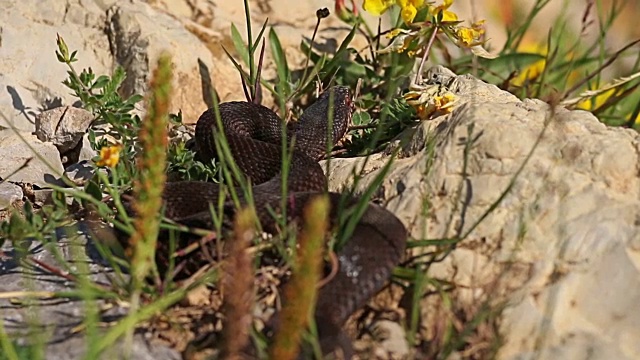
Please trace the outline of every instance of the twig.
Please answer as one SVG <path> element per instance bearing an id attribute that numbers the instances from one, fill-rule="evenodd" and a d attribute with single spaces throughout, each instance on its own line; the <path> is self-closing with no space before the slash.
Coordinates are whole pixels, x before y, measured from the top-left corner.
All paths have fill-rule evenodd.
<path id="1" fill-rule="evenodd" d="M 331 270 L 329 274 L 325 277 L 317 284 L 317 288 L 321 288 L 334 279 L 337 274 L 340 267 L 339 264 L 338 258 L 335 252 L 333 251 L 329 251 L 328 254 L 329 259 L 331 267 Z"/>
<path id="2" fill-rule="evenodd" d="M 638 40 L 633 41 L 625 46 L 619 50 L 610 58 L 604 63 L 590 74 L 585 77 L 580 81 L 578 82 L 572 87 L 565 91 L 564 95 L 561 99 L 566 99 L 570 93 L 575 91 L 586 83 L 594 77 L 601 73 L 604 69 L 613 63 L 624 51 L 640 42 L 640 39 L 636 39 Z"/>
<path id="3" fill-rule="evenodd" d="M 424 53 L 421 59 L 421 61 L 417 72 L 415 78 L 414 82 L 415 84 L 419 84 L 419 82 L 422 78 L 422 72 L 424 64 L 427 58 L 428 58 L 429 52 L 437 35 L 438 27 L 434 27 L 432 33 L 431 37 L 430 37 L 428 42 L 424 49 Z"/>

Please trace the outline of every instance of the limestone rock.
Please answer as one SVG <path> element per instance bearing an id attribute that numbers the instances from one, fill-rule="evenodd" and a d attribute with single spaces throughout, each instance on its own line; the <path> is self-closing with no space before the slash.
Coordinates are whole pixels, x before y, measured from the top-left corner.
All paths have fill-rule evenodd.
<path id="1" fill-rule="evenodd" d="M 461 310 L 476 309 L 486 302 L 507 304 L 496 324 L 504 342 L 498 354 L 498 359 L 555 358 L 640 359 L 640 316 L 636 309 L 640 299 L 640 174 L 638 134 L 630 130 L 608 128 L 587 112 L 552 109 L 540 100 L 521 100 L 469 76 L 458 76 L 437 68 L 429 79 L 452 89 L 461 99 L 453 113 L 409 128 L 397 145 L 402 148 L 376 196 L 405 222 L 413 239 L 447 239 L 467 235 L 442 261 L 430 264 L 427 276 L 456 285 L 450 301 Z M 172 112 L 182 109 L 185 123 L 194 122 L 207 106 L 210 78 L 223 101 L 242 98 L 239 77 L 219 46 L 233 47 L 228 28 L 234 22 L 243 33 L 244 14 L 240 3 L 229 1 L 182 0 L 149 2 L 104 0 L 84 1 L 68 0 L 48 2 L 45 7 L 40 0 L 3 0 L 0 15 L 0 92 L 0 127 L 15 127 L 52 169 L 37 157 L 7 180 L 45 185 L 47 181 L 63 174 L 59 151 L 51 144 L 43 144 L 33 135 L 36 113 L 77 102 L 62 83 L 68 68 L 55 60 L 55 34 L 59 32 L 71 49 L 79 49 L 76 70 L 91 67 L 96 74 L 110 74 L 116 63 L 124 66 L 128 73 L 123 94 L 144 93 L 159 52 L 168 50 L 174 59 L 175 95 Z M 266 17 L 276 27 L 292 68 L 302 66 L 304 57 L 297 51 L 301 37 L 310 37 L 315 21 L 315 9 L 333 4 L 324 0 L 302 2 L 272 1 L 253 2 L 254 35 Z M 11 130 L 0 130 L 0 177 L 6 178 L 35 153 Z M 445 317 L 450 315 L 434 295 L 424 298 L 418 337 L 426 342 L 437 338 Z M 333 159 L 329 173 L 332 191 L 350 187 L 352 167 L 363 168 L 364 159 Z M 332 52 L 348 29 L 332 19 L 324 19 L 318 37 L 318 48 Z M 0 262 L 0 291 L 24 290 L 15 260 Z M 82 357 L 82 340 L 68 339 L 47 350 L 52 358 Z M 388 159 L 385 153 L 374 155 L 362 170 L 361 186 L 369 185 Z M 81 311 L 64 303 L 59 312 L 47 311 L 47 324 L 69 325 L 69 315 Z M 43 276 L 36 285 L 41 290 L 63 290 Z M 3 309 L 3 320 L 22 319 L 20 309 Z M 276 75 L 267 59 L 264 78 L 273 79 Z M 47 262 L 43 251 L 32 254 Z"/>
<path id="2" fill-rule="evenodd" d="M 8 182 L 2 182 L 0 185 L 0 211 L 8 208 L 12 205 L 23 198 L 23 190 L 18 186 Z"/>
<path id="3" fill-rule="evenodd" d="M 61 82 L 67 78 L 67 66 L 56 60 L 56 33 L 63 37 L 69 48 L 78 50 L 78 61 L 73 64 L 78 71 L 90 67 L 96 75 L 110 74 L 115 64 L 121 64 L 128 72 L 122 95 L 145 94 L 156 59 L 163 50 L 169 52 L 174 62 L 174 96 L 171 111 L 176 113 L 181 110 L 186 121 L 194 122 L 207 107 L 203 97 L 202 84 L 210 83 L 215 68 L 209 50 L 175 18 L 159 11 L 140 1 L 125 2 L 105 1 L 60 1 L 43 6 L 39 0 L 5 0 L 0 18 L 2 43 L 0 50 L 0 87 L 6 96 L 0 96 L 0 111 L 6 118 L 0 116 L 0 127 L 15 127 L 22 131 L 34 132 L 35 116 L 42 111 L 78 102 Z"/>
<path id="4" fill-rule="evenodd" d="M 62 161 L 66 168 L 67 167 L 80 162 L 92 160 L 94 158 L 98 155 L 97 151 L 93 150 L 90 142 L 88 133 L 82 137 L 82 141 L 78 143 L 75 147 L 65 153 L 61 154 Z"/>
<path id="5" fill-rule="evenodd" d="M 33 194 L 33 203 L 38 206 L 40 206 L 40 207 L 44 205 L 48 202 L 50 202 L 53 194 L 53 189 L 47 188 L 43 188 L 45 189 L 34 189 L 32 190 Z"/>
<path id="6" fill-rule="evenodd" d="M 41 187 L 45 187 L 47 183 L 59 178 L 63 172 L 63 168 L 57 148 L 52 143 L 43 143 L 38 140 L 36 136 L 29 133 L 14 133 L 13 130 L 2 130 L 0 133 L 0 176 L 5 180 L 35 184 Z"/>
<path id="7" fill-rule="evenodd" d="M 380 346 L 378 350 L 381 353 L 379 358 L 401 359 L 406 358 L 409 354 L 409 346 L 406 337 L 406 333 L 399 323 L 388 320 L 380 320 L 373 324 L 375 329 L 374 332 L 377 335 Z"/>
<path id="8" fill-rule="evenodd" d="M 211 82 L 210 72 L 214 65 L 210 53 L 206 47 L 175 18 L 155 10 L 149 4 L 135 1 L 132 2 L 119 2 L 107 12 L 108 25 L 107 32 L 115 61 L 126 69 L 127 75 L 121 92 L 127 97 L 134 94 L 146 94 L 153 70 L 160 55 L 165 52 L 171 55 L 173 75 L 172 111 L 177 112 L 181 110 L 185 123 L 194 123 L 206 108 L 206 103 L 210 99 L 205 99 L 203 85 Z"/>
<path id="9" fill-rule="evenodd" d="M 61 154 L 71 150 L 79 144 L 94 119 L 93 115 L 89 112 L 83 109 L 76 108 L 69 106 L 65 106 L 45 111 L 37 115 L 35 119 L 35 134 L 42 142 L 52 142 L 58 149 Z"/>
<path id="10" fill-rule="evenodd" d="M 107 2 L 81 1 L 62 1 L 48 2 L 45 7 L 40 0 L 3 0 L 0 14 L 1 34 L 2 42 L 0 48 L 0 111 L 0 127 L 9 127 L 13 126 L 22 131 L 34 132 L 35 116 L 41 111 L 74 103 L 78 100 L 71 95 L 69 89 L 61 83 L 67 76 L 67 66 L 57 61 L 55 54 L 56 48 L 56 33 L 63 37 L 70 49 L 79 49 L 78 61 L 73 64 L 77 70 L 91 67 L 96 74 L 109 74 L 112 62 L 109 52 L 109 43 L 103 33 L 104 11 L 99 5 Z"/>
<path id="11" fill-rule="evenodd" d="M 640 314 L 637 310 L 640 294 L 640 191 L 639 163 L 640 136 L 632 130 L 606 127 L 588 112 L 554 108 L 538 100 L 523 101 L 468 76 L 449 76 L 447 84 L 462 100 L 452 114 L 426 121 L 406 131 L 420 135 L 403 145 L 402 157 L 395 160 L 377 195 L 407 226 L 413 239 L 447 239 L 468 234 L 449 255 L 429 266 L 428 276 L 450 282 L 459 288 L 453 295 L 456 305 L 469 308 L 488 302 L 508 304 L 498 320 L 504 343 L 498 354 L 499 359 L 529 359 L 534 353 L 538 359 L 579 358 L 587 351 L 595 359 L 634 359 L 640 357 Z M 352 167 L 362 171 L 361 190 L 371 182 L 389 159 L 377 154 L 362 170 L 363 159 L 333 159 L 328 173 L 332 191 L 349 187 Z M 447 310 L 437 306 L 437 295 L 423 299 L 421 336 L 427 341 L 437 335 L 438 314 Z M 432 152 L 427 143 L 435 144 Z"/>
<path id="12" fill-rule="evenodd" d="M 88 341 L 83 332 L 71 331 L 84 321 L 86 314 L 86 305 L 81 301 L 58 301 L 54 299 L 32 299 L 37 303 L 39 328 L 46 333 L 43 338 L 49 342 L 46 349 L 47 359 L 72 360 L 86 358 L 86 347 Z M 21 266 L 18 260 L 21 255 L 17 253 L 6 243 L 0 249 L 2 255 L 0 263 L 0 292 L 4 293 L 29 289 L 36 289 L 40 291 L 60 292 L 69 290 L 70 285 L 59 277 L 47 271 Z M 101 264 L 99 252 L 88 240 L 87 234 L 93 230 L 87 222 L 78 225 L 58 229 L 55 235 L 58 241 L 47 244 L 51 246 L 57 246 L 61 256 L 71 265 L 80 261 L 86 262 L 92 281 L 108 284 L 109 280 Z M 3 309 L 1 319 L 9 331 L 15 332 L 29 326 L 34 308 L 5 299 L 0 299 L 0 305 Z M 149 344 L 141 333 L 134 336 L 131 358 L 140 359 L 176 360 L 181 358 L 176 351 L 158 344 Z M 50 251 L 46 250 L 41 243 L 34 241 L 26 244 L 28 256 L 41 262 L 59 268 L 59 259 Z M 124 359 L 122 340 L 105 351 L 100 358 L 106 359 Z M 101 315 L 108 319 L 117 319 L 126 315 L 127 309 L 116 306 Z M 98 300 L 96 306 L 104 305 L 104 300 Z"/>
<path id="13" fill-rule="evenodd" d="M 95 171 L 95 167 L 91 165 L 88 161 L 82 161 L 78 163 L 65 168 L 65 175 L 75 184 L 80 186 L 84 186 L 86 182 L 90 180 L 94 175 Z M 104 173 L 106 173 L 106 169 L 99 169 Z"/>

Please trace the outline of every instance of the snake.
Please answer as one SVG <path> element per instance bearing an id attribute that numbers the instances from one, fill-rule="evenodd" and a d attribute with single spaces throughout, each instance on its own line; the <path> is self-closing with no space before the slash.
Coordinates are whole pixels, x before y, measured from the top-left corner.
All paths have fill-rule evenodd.
<path id="1" fill-rule="evenodd" d="M 316 101 L 305 109 L 298 120 L 285 123 L 274 111 L 257 103 L 245 101 L 222 102 L 218 105 L 219 119 L 215 109 L 208 109 L 198 119 L 195 130 L 195 147 L 198 157 L 205 161 L 220 158 L 215 140 L 223 133 L 231 156 L 250 184 L 255 212 L 264 232 L 277 236 L 281 230 L 272 213 L 286 213 L 288 222 L 302 225 L 304 208 L 318 195 L 326 195 L 329 201 L 329 227 L 334 231 L 338 230 L 340 213 L 358 206 L 359 198 L 328 191 L 328 181 L 319 162 L 326 156 L 329 146 L 345 136 L 354 110 L 354 104 L 349 87 L 333 86 L 321 94 Z M 400 262 L 406 247 L 407 231 L 402 222 L 392 213 L 379 205 L 368 202 L 349 237 L 337 252 L 338 268 L 334 277 L 318 291 L 314 317 L 321 351 L 326 355 L 340 348 L 345 355 L 352 352 L 351 343 L 341 329 L 348 318 L 383 288 L 390 279 L 393 268 Z M 167 183 L 163 194 L 165 217 L 184 225 L 215 229 L 210 209 L 219 205 L 221 194 L 220 184 L 202 181 L 178 181 Z M 212 260 L 202 250 L 186 255 L 181 271 L 188 275 Z M 225 197 L 222 208 L 224 220 L 222 226 L 230 232 L 237 209 L 234 202 Z M 289 165 L 286 173 L 282 168 L 282 158 L 289 155 Z M 286 177 L 286 201 L 282 201 L 283 177 Z M 159 251 L 156 260 L 160 265 L 168 261 Z M 183 247 L 185 241 L 196 241 L 179 239 Z"/>

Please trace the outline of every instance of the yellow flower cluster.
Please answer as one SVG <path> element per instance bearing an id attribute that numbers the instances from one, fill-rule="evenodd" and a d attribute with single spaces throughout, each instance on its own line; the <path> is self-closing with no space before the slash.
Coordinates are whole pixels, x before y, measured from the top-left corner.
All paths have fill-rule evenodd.
<path id="1" fill-rule="evenodd" d="M 470 28 L 468 27 L 460 26 L 456 28 L 456 37 L 458 41 L 462 45 L 466 47 L 471 47 L 476 45 L 481 37 L 485 33 L 484 26 L 484 20 L 481 20 L 472 24 Z"/>
<path id="2" fill-rule="evenodd" d="M 364 0 L 363 5 L 364 10 L 374 15 L 379 16 L 388 10 L 392 5 L 398 5 L 401 9 L 401 17 L 406 24 L 411 24 L 415 18 L 419 9 L 425 7 L 425 0 Z M 446 10 L 453 4 L 453 0 L 444 0 L 442 5 L 437 6 L 427 5 L 431 14 L 438 16 L 442 15 L 441 21 L 448 22 L 459 20 L 456 13 Z"/>
<path id="3" fill-rule="evenodd" d="M 100 149 L 100 154 L 99 158 L 96 162 L 96 165 L 100 167 L 112 167 L 112 168 L 116 166 L 119 160 L 120 154 L 121 149 L 122 151 L 122 145 L 115 145 L 111 146 L 105 146 Z"/>
<path id="4" fill-rule="evenodd" d="M 406 51 L 409 46 L 414 43 L 421 43 L 425 35 L 424 27 L 429 24 L 435 24 L 440 32 L 445 33 L 457 47 L 469 48 L 477 56 L 485 58 L 493 58 L 497 57 L 483 48 L 485 42 L 482 38 L 485 32 L 483 20 L 474 23 L 469 27 L 461 26 L 456 13 L 448 10 L 454 0 L 443 0 L 443 4 L 436 6 L 426 4 L 424 0 L 364 0 L 363 6 L 366 11 L 378 16 L 384 13 L 391 6 L 398 5 L 401 9 L 401 17 L 407 25 L 413 25 L 408 30 L 399 28 L 391 30 L 386 36 L 393 39 L 387 47 L 377 51 L 381 54 L 395 52 L 400 53 Z M 419 9 L 427 7 L 430 18 L 429 22 L 419 24 L 413 22 Z M 408 56 L 416 56 L 416 50 L 409 51 Z"/>
<path id="5" fill-rule="evenodd" d="M 458 97 L 454 94 L 448 91 L 445 91 L 439 94 L 440 90 L 437 86 L 416 91 L 410 91 L 403 96 L 408 104 L 415 109 L 419 118 L 425 120 L 437 113 L 442 114 L 446 114 L 452 111 L 454 106 L 458 101 Z"/>
<path id="6" fill-rule="evenodd" d="M 386 12 L 388 8 L 395 4 L 401 7 L 401 17 L 406 24 L 411 24 L 416 16 L 418 10 L 424 6 L 424 0 L 364 0 L 363 6 L 364 10 L 374 15 L 379 16 Z"/>
<path id="7" fill-rule="evenodd" d="M 453 3 L 453 0 L 444 0 L 442 5 L 436 6 L 438 7 L 430 6 L 429 9 L 430 13 L 436 15 L 434 16 L 439 16 L 439 14 L 442 14 L 442 22 L 449 22 L 458 21 L 458 17 L 457 14 L 451 11 L 447 10 Z"/>

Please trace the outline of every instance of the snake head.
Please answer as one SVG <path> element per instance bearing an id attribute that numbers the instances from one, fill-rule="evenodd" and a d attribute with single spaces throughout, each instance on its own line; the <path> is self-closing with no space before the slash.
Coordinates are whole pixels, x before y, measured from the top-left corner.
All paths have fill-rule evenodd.
<path id="1" fill-rule="evenodd" d="M 334 86 L 321 94 L 317 101 L 306 109 L 294 127 L 294 132 L 297 144 L 305 144 L 303 151 L 318 161 L 326 154 L 328 143 L 336 144 L 346 133 L 354 108 L 349 88 L 344 86 Z"/>

